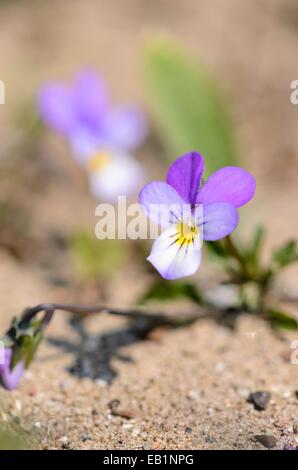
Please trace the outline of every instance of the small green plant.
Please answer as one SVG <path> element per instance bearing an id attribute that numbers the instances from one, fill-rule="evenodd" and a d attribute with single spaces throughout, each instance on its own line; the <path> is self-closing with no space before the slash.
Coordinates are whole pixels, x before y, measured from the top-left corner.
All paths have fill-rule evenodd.
<path id="1" fill-rule="evenodd" d="M 117 240 L 99 240 L 94 236 L 85 231 L 79 231 L 73 235 L 71 242 L 71 250 L 73 255 L 76 268 L 80 278 L 86 281 L 101 281 L 110 278 L 122 264 L 124 260 L 125 254 L 122 243 Z"/>

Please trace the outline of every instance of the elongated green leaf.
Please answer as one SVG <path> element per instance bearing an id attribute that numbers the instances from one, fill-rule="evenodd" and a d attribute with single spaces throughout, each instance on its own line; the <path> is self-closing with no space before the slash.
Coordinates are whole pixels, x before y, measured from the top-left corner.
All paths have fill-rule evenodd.
<path id="1" fill-rule="evenodd" d="M 291 330 L 297 330 L 298 328 L 298 320 L 287 313 L 277 310 L 270 310 L 270 321 L 273 327 L 278 327 Z"/>
<path id="2" fill-rule="evenodd" d="M 262 250 L 264 242 L 265 234 L 265 230 L 263 226 L 257 226 L 254 231 L 252 235 L 252 240 L 250 246 L 246 249 L 244 249 L 244 257 L 249 268 L 251 272 L 256 273 L 254 274 L 260 273 L 262 254 Z"/>
<path id="3" fill-rule="evenodd" d="M 273 261 L 277 264 L 279 268 L 282 268 L 290 264 L 298 261 L 298 252 L 297 241 L 295 240 L 290 240 L 277 249 L 273 252 Z"/>
<path id="4" fill-rule="evenodd" d="M 232 165 L 236 163 L 235 147 L 233 137 L 233 131 L 228 114 L 213 82 L 204 70 L 174 45 L 164 41 L 152 41 L 145 50 L 145 79 L 155 119 L 160 128 L 161 136 L 171 153 L 173 159 L 186 152 L 197 150 L 205 157 L 207 174 L 225 165 Z"/>

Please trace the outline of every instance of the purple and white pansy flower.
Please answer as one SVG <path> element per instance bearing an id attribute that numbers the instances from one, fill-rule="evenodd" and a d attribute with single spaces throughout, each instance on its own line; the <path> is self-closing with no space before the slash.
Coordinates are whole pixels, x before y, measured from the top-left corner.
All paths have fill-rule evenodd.
<path id="1" fill-rule="evenodd" d="M 143 172 L 139 163 L 133 158 L 132 153 L 142 144 L 147 132 L 147 126 L 143 114 L 133 106 L 114 107 L 111 103 L 105 86 L 99 75 L 91 71 L 83 71 L 77 75 L 69 86 L 59 82 L 51 82 L 44 84 L 38 95 L 38 109 L 42 120 L 47 126 L 67 139 L 77 161 L 87 169 L 90 179 L 91 190 L 96 198 L 108 200 L 114 200 L 120 195 L 128 195 L 141 185 L 143 178 Z"/>
<path id="2" fill-rule="evenodd" d="M 204 171 L 204 159 L 198 152 L 191 152 L 179 158 L 171 165 L 167 174 L 166 182 L 155 181 L 148 184 L 140 191 L 139 202 L 143 210 L 148 217 L 164 229 L 160 236 L 154 241 L 150 255 L 148 259 L 157 270 L 163 278 L 172 280 L 194 274 L 198 270 L 201 260 L 201 246 L 203 240 L 212 241 L 222 239 L 234 231 L 238 224 L 238 213 L 237 209 L 251 200 L 255 192 L 256 183 L 252 175 L 240 167 L 225 167 L 217 171 L 209 177 L 201 187 L 202 178 Z"/>

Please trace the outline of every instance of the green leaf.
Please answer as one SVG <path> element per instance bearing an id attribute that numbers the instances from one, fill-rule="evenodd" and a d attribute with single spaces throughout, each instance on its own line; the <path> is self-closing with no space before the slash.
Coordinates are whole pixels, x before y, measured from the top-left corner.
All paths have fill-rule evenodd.
<path id="1" fill-rule="evenodd" d="M 139 302 L 141 304 L 154 300 L 161 301 L 167 301 L 174 300 L 178 298 L 187 298 L 198 304 L 203 304 L 202 298 L 197 288 L 193 284 L 184 282 L 168 282 L 162 279 L 155 282 L 149 289 L 141 298 Z"/>
<path id="2" fill-rule="evenodd" d="M 217 258 L 221 258 L 226 260 L 226 259 L 230 257 L 230 253 L 227 250 L 224 244 L 220 241 L 209 241 L 211 242 L 206 242 L 205 245 L 209 254 L 212 256 L 214 256 Z"/>
<path id="3" fill-rule="evenodd" d="M 263 244 L 265 236 L 265 230 L 263 226 L 257 226 L 254 233 L 250 252 L 254 262 L 258 262 Z"/>
<path id="4" fill-rule="evenodd" d="M 31 326 L 24 328 L 19 328 L 15 331 L 13 347 L 13 357 L 11 367 L 13 368 L 21 360 L 25 360 L 26 367 L 30 364 L 34 357 L 40 343 L 43 337 L 41 326 L 41 321 L 32 322 Z"/>
<path id="5" fill-rule="evenodd" d="M 297 261 L 298 261 L 298 257 L 297 242 L 296 240 L 290 240 L 273 252 L 273 260 L 278 266 L 280 268 L 284 267 L 288 265 Z"/>
<path id="6" fill-rule="evenodd" d="M 34 337 L 30 342 L 30 344 L 28 345 L 25 357 L 26 363 L 26 367 L 28 367 L 28 366 L 33 360 L 37 350 L 43 338 L 43 335 L 41 331 L 37 331 Z"/>
<path id="7" fill-rule="evenodd" d="M 205 157 L 207 175 L 224 165 L 234 165 L 236 161 L 235 145 L 232 125 L 223 101 L 214 83 L 200 64 L 196 64 L 194 60 L 170 42 L 154 40 L 145 49 L 145 80 L 156 121 L 160 128 L 161 136 L 174 158 L 186 152 L 197 150 Z"/>
<path id="8" fill-rule="evenodd" d="M 298 320 L 287 313 L 278 310 L 274 310 L 274 309 L 269 311 L 271 325 L 274 327 L 285 328 L 283 329 L 293 330 L 297 330 L 298 328 Z"/>
<path id="9" fill-rule="evenodd" d="M 80 276 L 87 280 L 101 280 L 111 276 L 119 267 L 123 260 L 123 252 L 121 243 L 117 240 L 112 240 L 108 239 L 102 240 L 98 240 L 95 236 L 83 231 L 80 231 L 74 235 L 71 246 L 78 272 Z"/>
<path id="10" fill-rule="evenodd" d="M 247 250 L 243 250 L 245 259 L 251 271 L 255 273 L 260 273 L 261 259 L 262 249 L 265 236 L 265 229 L 261 226 L 257 226 L 253 234 L 252 238 L 252 242 Z"/>

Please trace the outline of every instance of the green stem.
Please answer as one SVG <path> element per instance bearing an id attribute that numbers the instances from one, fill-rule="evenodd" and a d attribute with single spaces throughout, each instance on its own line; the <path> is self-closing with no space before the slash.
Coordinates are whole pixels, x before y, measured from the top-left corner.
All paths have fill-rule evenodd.
<path id="1" fill-rule="evenodd" d="M 246 260 L 242 255 L 230 236 L 227 236 L 224 240 L 226 244 L 227 249 L 232 257 L 237 261 L 240 266 L 244 280 L 243 285 L 247 282 L 254 282 L 258 289 L 258 297 L 257 310 L 260 312 L 264 312 L 266 309 L 266 303 L 268 292 L 272 283 L 273 273 L 269 271 L 264 275 L 252 272 L 247 264 Z"/>
<path id="2" fill-rule="evenodd" d="M 253 275 L 251 273 L 248 268 L 245 260 L 239 251 L 235 244 L 230 235 L 228 235 L 224 240 L 226 244 L 226 246 L 231 256 L 235 258 L 239 264 L 242 270 L 243 274 L 247 280 L 251 280 L 254 281 L 255 279 Z"/>

